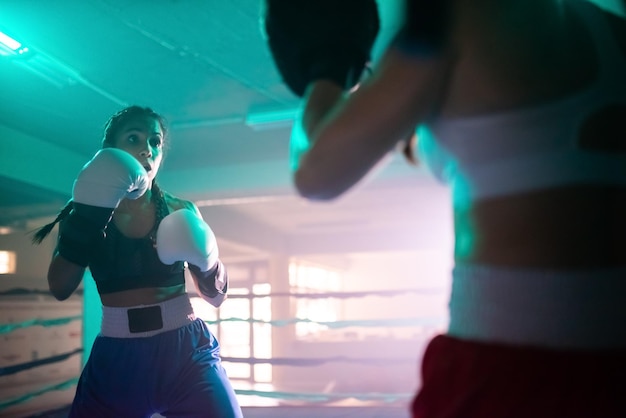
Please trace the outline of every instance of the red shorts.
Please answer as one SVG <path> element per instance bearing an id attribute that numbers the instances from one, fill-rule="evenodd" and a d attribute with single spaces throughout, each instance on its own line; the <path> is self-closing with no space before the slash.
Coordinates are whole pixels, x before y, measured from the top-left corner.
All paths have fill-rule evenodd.
<path id="1" fill-rule="evenodd" d="M 626 418 L 626 349 L 606 351 L 564 351 L 471 342 L 446 336 L 437 336 L 429 344 L 424 355 L 422 366 L 422 387 L 415 398 L 412 407 L 413 418 Z"/>

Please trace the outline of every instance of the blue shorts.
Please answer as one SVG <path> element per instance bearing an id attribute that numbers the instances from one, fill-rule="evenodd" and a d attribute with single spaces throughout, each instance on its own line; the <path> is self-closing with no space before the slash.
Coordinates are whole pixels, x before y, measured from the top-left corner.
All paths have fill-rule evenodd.
<path id="1" fill-rule="evenodd" d="M 95 341 L 88 361 L 81 375 L 69 417 L 102 418 L 120 417 L 127 418 L 148 418 L 156 413 L 172 418 L 210 417 L 215 418 L 242 418 L 243 416 L 234 391 L 221 364 L 218 341 L 200 318 L 183 327 L 144 338 L 118 338 L 98 336 Z"/>

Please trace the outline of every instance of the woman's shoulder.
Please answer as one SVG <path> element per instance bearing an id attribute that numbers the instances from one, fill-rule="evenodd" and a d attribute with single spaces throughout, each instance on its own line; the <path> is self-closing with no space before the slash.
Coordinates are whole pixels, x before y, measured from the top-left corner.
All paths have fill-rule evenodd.
<path id="1" fill-rule="evenodd" d="M 197 212 L 198 210 L 196 206 L 192 201 L 180 198 L 168 192 L 163 191 L 163 195 L 166 203 L 170 211 L 174 211 L 182 209 L 188 209 Z"/>

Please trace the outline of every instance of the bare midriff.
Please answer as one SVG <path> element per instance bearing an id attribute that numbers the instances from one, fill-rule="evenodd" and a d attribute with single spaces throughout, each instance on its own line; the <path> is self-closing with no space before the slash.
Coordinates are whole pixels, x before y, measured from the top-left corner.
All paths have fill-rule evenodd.
<path id="1" fill-rule="evenodd" d="M 103 306 L 116 307 L 128 307 L 132 306 L 156 304 L 173 298 L 185 294 L 185 285 L 181 284 L 176 286 L 164 287 L 155 287 L 149 288 L 133 289 L 100 295 Z"/>
<path id="2" fill-rule="evenodd" d="M 467 210 L 457 210 L 454 215 L 456 236 L 455 243 L 455 257 L 457 262 L 524 268 L 555 269 L 566 270 L 626 267 L 626 188 L 614 186 L 595 186 L 587 185 L 568 187 L 489 199 L 476 202 Z"/>

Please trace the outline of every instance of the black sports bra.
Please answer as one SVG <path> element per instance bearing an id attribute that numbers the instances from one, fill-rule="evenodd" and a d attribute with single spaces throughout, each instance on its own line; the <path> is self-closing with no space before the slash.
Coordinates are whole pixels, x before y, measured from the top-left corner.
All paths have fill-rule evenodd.
<path id="1" fill-rule="evenodd" d="M 161 220 L 170 213 L 161 190 L 154 190 L 153 197 L 156 208 L 156 221 L 151 231 L 144 238 L 129 238 L 119 231 L 114 222 L 110 222 L 106 230 L 106 236 L 97 249 L 89 267 L 100 294 L 104 294 L 133 289 L 155 287 L 167 287 L 185 283 L 184 270 L 184 261 L 177 262 L 172 265 L 166 265 L 159 260 L 155 247 L 156 232 Z"/>

